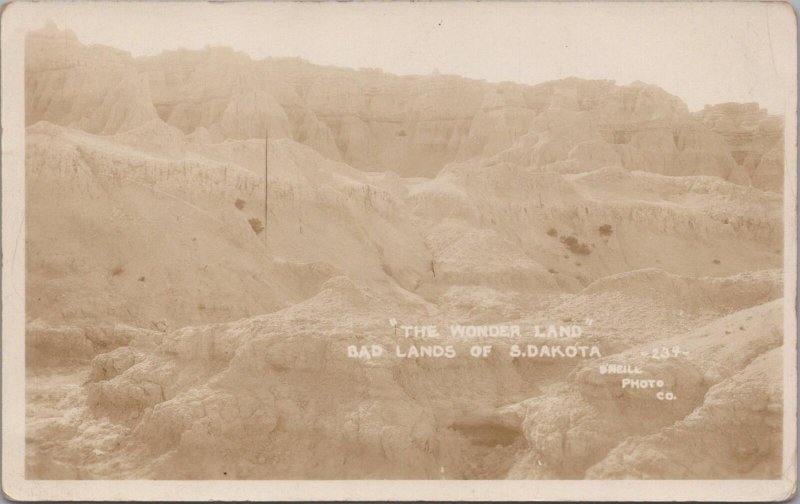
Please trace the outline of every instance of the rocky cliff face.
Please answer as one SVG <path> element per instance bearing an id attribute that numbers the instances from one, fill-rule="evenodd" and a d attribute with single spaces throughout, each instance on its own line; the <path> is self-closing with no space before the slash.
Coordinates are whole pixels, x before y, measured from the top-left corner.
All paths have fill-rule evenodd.
<path id="1" fill-rule="evenodd" d="M 435 176 L 448 162 L 494 157 L 542 171 L 584 172 L 608 165 L 669 175 L 713 175 L 738 183 L 775 191 L 782 186 L 782 125 L 779 119 L 746 105 L 740 111 L 722 104 L 691 115 L 681 100 L 654 86 L 638 83 L 622 87 L 611 82 L 570 79 L 533 86 L 508 83 L 493 84 L 451 76 L 396 76 L 373 70 L 358 71 L 316 66 L 300 60 L 272 59 L 257 61 L 228 49 L 167 52 L 155 57 L 137 59 L 108 48 L 83 46 L 69 33 L 50 28 L 31 33 L 28 40 L 27 124 L 42 120 L 103 134 L 122 132 L 157 118 L 185 133 L 214 141 L 259 138 L 289 138 L 310 146 L 329 159 L 342 160 L 364 171 L 394 171 L 401 175 Z"/>
<path id="2" fill-rule="evenodd" d="M 208 144 L 187 140 L 163 143 L 173 132 L 164 124 L 153 133 L 152 123 L 112 136 L 97 136 L 41 121 L 27 130 L 29 316 L 61 324 L 96 318 L 147 326 L 164 321 L 170 326 L 196 322 L 217 322 L 277 309 L 312 294 L 319 283 L 337 272 L 378 290 L 398 302 L 419 305 L 462 304 L 461 291 L 478 287 L 513 296 L 518 310 L 534 292 L 574 292 L 605 276 L 648 267 L 688 276 L 724 275 L 780 266 L 782 232 L 779 196 L 709 177 L 676 178 L 608 168 L 577 175 L 545 173 L 507 163 L 489 166 L 472 163 L 452 166 L 433 179 L 401 179 L 389 174 L 368 174 L 322 157 L 313 149 L 288 139 L 270 141 L 269 214 L 264 218 L 263 142 L 253 140 Z M 230 271 L 238 281 L 225 281 Z M 85 297 L 71 297 L 84 288 Z"/>
<path id="3" fill-rule="evenodd" d="M 28 315 L 61 326 L 88 323 L 97 318 L 142 326 L 216 322 L 272 311 L 312 295 L 324 280 L 340 273 L 400 303 L 423 309 L 460 309 L 478 301 L 467 291 L 478 288 L 495 301 L 466 309 L 473 317 L 515 313 L 528 307 L 536 293 L 575 292 L 608 275 L 649 268 L 685 276 L 720 276 L 780 267 L 782 252 L 781 196 L 726 179 L 741 168 L 755 177 L 771 157 L 765 149 L 780 139 L 779 123 L 754 106 L 723 105 L 692 115 L 681 101 L 652 86 L 571 79 L 531 87 L 507 83 L 495 85 L 449 76 L 409 77 L 315 66 L 298 60 L 255 61 L 229 50 L 178 51 L 140 60 L 109 48 L 83 46 L 72 34 L 51 26 L 29 35 L 26 81 L 29 279 Z M 269 213 L 264 217 L 265 128 L 270 129 Z M 416 167 L 437 176 L 413 178 L 395 174 Z M 85 241 L 87 232 L 105 245 Z M 223 281 L 230 273 L 239 280 L 233 284 Z M 72 301 L 77 288 L 86 295 Z"/>
<path id="4" fill-rule="evenodd" d="M 51 26 L 29 35 L 26 78 L 26 355 L 29 367 L 28 475 L 43 478 L 689 478 L 775 478 L 780 470 L 780 357 L 783 277 L 782 123 L 754 105 L 723 104 L 692 114 L 679 99 L 654 86 L 570 79 L 538 85 L 492 84 L 450 76 L 395 76 L 376 71 L 322 67 L 291 59 L 256 61 L 227 49 L 176 51 L 139 59 L 109 48 L 85 45 Z M 430 342 L 454 347 L 456 358 L 396 357 L 395 348 L 422 342 L 397 336 L 388 320 L 417 325 L 582 323 L 587 331 L 578 338 L 547 343 L 596 346 L 600 355 L 560 359 L 511 353 L 515 341 L 451 336 Z M 673 403 L 656 398 L 656 390 L 620 387 L 624 377 L 663 380 L 660 390 L 678 395 Z M 389 352 L 373 359 L 348 358 L 349 345 L 382 345 Z M 494 344 L 490 358 L 468 356 L 472 344 Z M 634 376 L 607 372 L 619 364 L 638 368 Z"/>
<path id="5" fill-rule="evenodd" d="M 575 316 L 575 303 L 599 319 L 585 340 L 597 342 L 604 356 L 591 361 L 520 358 L 509 356 L 509 341 L 496 342 L 492 358 L 475 360 L 467 355 L 469 346 L 480 340 L 449 340 L 459 354 L 455 359 L 398 359 L 389 354 L 360 364 L 345 356 L 354 334 L 371 344 L 408 347 L 409 342 L 393 338 L 382 318 L 387 304 L 375 293 L 340 277 L 326 282 L 314 297 L 272 314 L 229 323 L 189 327 L 165 333 L 118 328 L 116 332 L 93 335 L 93 341 L 105 343 L 85 377 L 86 400 L 74 402 L 75 411 L 68 417 L 39 422 L 29 435 L 75 439 L 89 422 L 95 424 L 95 450 L 87 454 L 75 440 L 53 458 L 31 459 L 32 470 L 51 476 L 82 470 L 81 477 L 262 479 L 267 478 L 503 478 L 520 479 L 604 477 L 627 478 L 657 477 L 771 478 L 780 471 L 781 406 L 778 385 L 782 308 L 780 281 L 774 282 L 759 296 L 748 296 L 749 277 L 724 278 L 728 291 L 739 293 L 734 303 L 691 314 L 695 300 L 665 300 L 656 295 L 638 310 L 620 313 L 625 301 L 617 296 L 607 313 L 597 290 L 554 304 L 531 318 L 556 317 L 561 309 Z M 620 389 L 622 376 L 600 370 L 621 362 L 641 367 L 643 379 L 659 378 L 679 399 L 672 402 L 658 400 L 653 389 Z M 652 359 L 650 349 L 677 346 L 687 353 L 668 359 Z M 769 301 L 737 312 L 739 306 Z M 616 329 L 626 335 L 614 341 Z M 626 336 L 640 334 L 636 343 Z"/>
<path id="6" fill-rule="evenodd" d="M 80 43 L 71 31 L 58 31 L 53 24 L 41 30 L 29 34 L 26 46 L 26 123 L 30 125 L 42 120 L 70 126 L 95 134 L 112 134 L 139 126 L 158 117 L 152 101 L 149 87 L 144 77 L 134 66 L 135 60 L 126 53 L 106 47 L 87 47 Z"/>
<path id="7" fill-rule="evenodd" d="M 720 319 L 681 336 L 655 342 L 659 347 L 672 348 L 678 346 L 685 356 L 660 360 L 651 359 L 652 342 L 575 369 L 564 387 L 511 408 L 519 415 L 530 450 L 510 472 L 511 477 L 542 479 L 579 478 L 640 478 L 679 479 L 722 474 L 737 478 L 759 478 L 779 472 L 781 400 L 777 392 L 781 341 L 782 301 L 773 301 Z M 660 379 L 680 400 L 659 402 L 651 389 L 619 388 L 620 375 L 602 373 L 603 366 L 622 362 L 639 365 L 641 379 Z M 723 430 L 727 433 L 718 437 L 707 434 Z M 744 435 L 726 435 L 729 431 L 749 433 Z"/>
<path id="8" fill-rule="evenodd" d="M 738 174 L 743 184 L 748 182 L 753 186 L 778 192 L 782 191 L 784 141 L 783 124 L 780 118 L 769 115 L 755 103 L 744 104 L 728 103 L 712 106 L 706 106 L 704 110 L 694 115 L 705 125 L 724 138 L 738 167 Z"/>

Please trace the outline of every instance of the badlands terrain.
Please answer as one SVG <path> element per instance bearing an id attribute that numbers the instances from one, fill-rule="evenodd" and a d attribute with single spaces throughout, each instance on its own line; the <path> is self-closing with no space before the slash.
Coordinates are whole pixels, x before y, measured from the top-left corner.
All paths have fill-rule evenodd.
<path id="1" fill-rule="evenodd" d="M 444 75 L 396 76 L 374 69 L 327 68 L 296 59 L 255 60 L 229 49 L 178 50 L 140 59 L 110 47 L 84 45 L 71 33 L 51 25 L 29 34 L 26 51 L 26 248 L 27 477 L 39 479 L 374 479 L 778 478 L 781 472 L 782 390 L 783 121 L 753 104 L 724 103 L 691 112 L 680 99 L 650 84 L 568 79 L 536 85 L 491 83 Z M 519 326 L 522 338 L 454 338 L 446 328 L 453 324 Z M 587 355 L 530 355 L 528 343 L 595 348 Z M 579 335 L 551 340 L 529 337 L 533 327 L 579 327 Z M 454 358 L 407 357 L 409 346 L 451 346 Z M 406 339 L 400 326 L 439 326 L 439 339 Z M 386 348 L 384 354 L 353 358 L 351 348 Z M 474 344 L 493 345 L 487 357 L 470 356 Z M 268 202 L 265 219 L 265 154 L 268 150 Z"/>

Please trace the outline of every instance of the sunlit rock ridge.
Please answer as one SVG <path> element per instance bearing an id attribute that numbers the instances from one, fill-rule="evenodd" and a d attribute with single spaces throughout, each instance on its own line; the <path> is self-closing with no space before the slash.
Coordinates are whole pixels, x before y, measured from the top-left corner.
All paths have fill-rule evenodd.
<path id="1" fill-rule="evenodd" d="M 433 176 L 450 162 L 479 158 L 490 164 L 503 161 L 548 171 L 575 173 L 607 166 L 671 175 L 714 175 L 736 183 L 777 191 L 782 187 L 783 121 L 752 104 L 722 104 L 692 114 L 680 99 L 655 86 L 638 82 L 622 87 L 611 81 L 590 81 L 571 78 L 532 86 L 507 82 L 491 83 L 447 75 L 397 76 L 377 70 L 355 70 L 314 65 L 296 58 L 256 60 L 227 48 L 168 51 L 154 57 L 136 58 L 116 49 L 81 44 L 72 33 L 51 25 L 28 35 L 26 77 L 26 124 L 45 121 L 103 135 L 120 134 L 156 121 L 161 124 L 148 126 L 206 142 L 263 138 L 288 138 L 311 147 L 325 157 L 368 171 L 394 171 L 403 176 Z"/>

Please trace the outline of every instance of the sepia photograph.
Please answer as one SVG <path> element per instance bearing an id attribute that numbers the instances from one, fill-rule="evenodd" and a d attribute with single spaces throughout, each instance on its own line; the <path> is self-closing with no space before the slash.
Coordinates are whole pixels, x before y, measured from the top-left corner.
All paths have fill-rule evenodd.
<path id="1" fill-rule="evenodd" d="M 796 17 L 791 4 L 780 2 L 397 2 L 100 2 L 8 2 L 2 11 L 3 489 L 9 498 L 61 500 L 361 499 L 414 500 L 777 500 L 790 498 L 796 490 Z"/>

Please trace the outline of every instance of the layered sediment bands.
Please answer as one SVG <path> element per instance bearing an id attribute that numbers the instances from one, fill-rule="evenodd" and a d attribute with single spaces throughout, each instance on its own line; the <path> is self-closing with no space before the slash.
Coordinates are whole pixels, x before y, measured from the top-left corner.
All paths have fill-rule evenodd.
<path id="1" fill-rule="evenodd" d="M 777 195 L 707 177 L 678 178 L 603 168 L 580 176 L 544 173 L 506 164 L 488 167 L 471 164 L 453 165 L 434 179 L 404 179 L 360 172 L 343 163 L 327 160 L 311 149 L 288 139 L 271 141 L 268 230 L 254 233 L 253 220 L 263 221 L 263 175 L 258 171 L 259 141 L 219 143 L 210 152 L 187 144 L 185 157 L 149 153 L 150 143 L 121 147 L 116 141 L 41 122 L 28 129 L 27 161 L 30 222 L 37 222 L 28 232 L 30 285 L 47 286 L 29 300 L 32 318 L 44 316 L 56 326 L 103 313 L 117 321 L 150 326 L 158 321 L 180 323 L 218 321 L 270 311 L 315 294 L 323 281 L 339 271 L 385 290 L 418 303 L 432 301 L 452 287 L 483 286 L 515 292 L 575 291 L 608 274 L 654 267 L 679 275 L 727 275 L 781 265 L 780 201 Z M 79 234 L 108 226 L 116 230 L 107 245 L 90 254 Z M 60 305 L 59 313 L 52 311 L 66 288 L 86 293 L 80 303 Z M 218 266 L 220 261 L 237 274 L 241 287 L 228 286 Z M 164 249 L 185 258 L 173 263 L 154 260 Z M 211 294 L 215 284 L 228 292 L 222 298 Z M 130 303 L 131 294 L 140 292 L 141 303 Z M 263 254 L 278 256 L 281 260 L 261 260 Z M 267 234 L 270 249 L 264 250 L 263 233 Z M 122 235 L 128 246 L 115 240 Z"/>
<path id="2" fill-rule="evenodd" d="M 694 467 L 702 474 L 725 478 L 778 477 L 781 465 L 778 460 L 781 432 L 775 421 L 782 415 L 775 390 L 780 385 L 764 371 L 780 352 L 782 341 L 782 301 L 778 300 L 735 313 L 684 335 L 655 342 L 614 355 L 576 369 L 564 387 L 546 396 L 529 400 L 518 406 L 530 452 L 508 473 L 511 478 L 655 477 L 660 478 L 695 477 Z M 623 388 L 620 382 L 630 376 L 602 373 L 599 368 L 613 363 L 639 367 L 644 374 L 630 378 L 663 380 L 665 388 L 679 398 L 673 401 L 658 400 L 655 389 Z M 714 438 L 719 445 L 707 452 L 696 442 L 697 438 L 726 424 L 751 433 L 751 426 L 758 425 L 756 437 L 719 435 Z M 690 452 L 694 458 L 687 464 L 662 453 L 647 452 L 648 444 L 672 439 L 668 452 Z M 671 348 L 677 345 L 686 355 L 653 361 L 651 348 Z M 724 419 L 724 410 L 734 410 L 737 404 L 749 404 L 743 411 Z M 742 386 L 736 394 L 725 395 L 738 385 Z M 756 458 L 762 461 L 757 468 L 753 462 Z M 762 456 L 746 457 L 760 451 Z M 725 462 L 717 466 L 717 456 Z M 767 412 L 766 417 L 758 415 L 758 411 Z"/>
<path id="3" fill-rule="evenodd" d="M 326 161 L 311 149 L 290 141 L 275 141 L 271 156 L 269 229 L 254 234 L 253 219 L 263 224 L 263 179 L 246 168 L 201 157 L 180 160 L 153 157 L 138 150 L 119 149 L 114 142 L 40 122 L 31 129 L 27 141 L 29 216 L 37 225 L 29 227 L 29 286 L 45 285 L 28 299 L 32 318 L 43 316 L 54 323 L 103 316 L 148 327 L 156 321 L 167 321 L 171 327 L 193 321 L 219 321 L 271 311 L 316 293 L 322 282 L 341 270 L 363 279 L 390 277 L 410 290 L 429 266 L 421 238 L 414 242 L 412 224 L 397 208 L 400 203 L 387 191 L 369 183 L 365 175 L 345 165 Z M 98 229 L 115 229 L 110 235 L 87 244 L 82 234 Z M 53 299 L 64 299 L 68 290 L 84 293 L 80 301 L 54 303 Z M 264 248 L 264 232 L 270 236 L 268 253 Z"/>
<path id="4" fill-rule="evenodd" d="M 781 270 L 770 270 L 744 273 L 731 277 L 704 277 L 698 278 L 673 275 L 657 269 L 646 269 L 622 273 L 597 280 L 581 291 L 586 294 L 609 292 L 619 292 L 626 295 L 649 299 L 678 309 L 690 311 L 702 310 L 734 312 L 752 306 L 759 305 L 781 297 L 783 286 L 783 276 Z"/>
<path id="5" fill-rule="evenodd" d="M 63 124 L 96 134 L 111 134 L 132 129 L 158 117 L 154 107 L 145 76 L 136 70 L 133 59 L 127 53 L 102 46 L 87 47 L 80 43 L 71 31 L 60 31 L 52 24 L 42 30 L 31 33 L 27 41 L 26 62 L 26 124 L 30 125 L 42 120 Z"/>
<path id="6" fill-rule="evenodd" d="M 722 422 L 743 422 L 733 428 L 748 429 L 766 400 L 776 419 L 774 391 L 762 398 L 763 378 L 748 367 L 781 344 L 781 299 L 737 312 L 682 335 L 680 321 L 629 320 L 626 331 L 643 333 L 655 323 L 663 324 L 647 341 L 632 345 L 613 339 L 600 322 L 578 340 L 535 340 L 538 346 L 598 345 L 601 358 L 514 357 L 510 348 L 525 341 L 449 338 L 430 340 L 397 338 L 385 324 L 385 313 L 407 320 L 422 314 L 398 312 L 379 294 L 340 277 L 328 281 L 315 297 L 272 314 L 228 323 L 183 328 L 150 338 L 132 338 L 128 344 L 99 353 L 91 363 L 79 425 L 94 421 L 115 435 L 114 450 L 100 449 L 80 461 L 84 477 L 169 478 L 441 478 L 560 478 L 601 477 L 605 471 L 646 478 L 647 457 L 653 457 L 650 444 L 672 434 L 675 425 L 698 429 L 697 412 L 725 407 L 732 380 L 753 397 L 749 408 Z M 771 477 L 776 462 L 766 447 L 738 456 L 746 461 L 708 470 L 709 477 Z M 670 403 L 657 400 L 652 389 L 620 389 L 621 375 L 601 374 L 600 367 L 623 363 L 644 370 L 637 378 L 658 378 L 680 399 Z M 454 359 L 439 359 L 402 357 L 411 345 L 453 346 Z M 349 345 L 382 345 L 385 353 L 366 360 L 348 357 Z M 688 355 L 660 361 L 649 358 L 650 349 L 679 345 Z M 476 343 L 493 343 L 493 355 L 484 359 L 469 357 L 469 348 Z M 70 461 L 71 453 L 61 453 L 54 461 L 38 462 L 39 471 L 53 471 Z M 678 308 L 672 300 L 648 300 L 652 310 L 669 309 L 678 319 Z M 601 313 L 596 293 L 578 296 L 574 301 Z M 767 422 L 759 446 L 773 447 L 777 433 Z M 731 278 L 721 282 L 746 294 L 749 278 Z M 645 453 L 633 463 L 616 461 L 625 450 Z M 749 449 L 732 445 L 704 455 Z M 712 318 L 735 309 L 726 305 L 709 314 Z M 761 469 L 746 472 L 748 460 Z M 350 314 L 345 321 L 339 317 L 344 309 Z M 687 324 L 704 318 L 692 315 Z M 717 443 L 732 441 L 720 435 Z M 677 336 L 664 338 L 672 330 Z"/>
<path id="7" fill-rule="evenodd" d="M 160 343 L 164 333 L 164 327 L 157 324 L 151 329 L 133 327 L 122 324 L 102 325 L 95 322 L 83 326 L 75 325 L 53 326 L 41 320 L 34 320 L 26 325 L 26 364 L 33 367 L 39 366 L 87 363 L 94 357 L 121 347 L 152 347 Z"/>
<path id="8" fill-rule="evenodd" d="M 707 177 L 678 178 L 603 168 L 578 177 L 538 172 L 511 165 L 482 166 L 452 165 L 434 179 L 410 180 L 406 200 L 421 220 L 436 223 L 425 232 L 437 275 L 435 283 L 423 283 L 423 287 L 500 284 L 507 273 L 519 284 L 535 284 L 532 290 L 557 288 L 573 291 L 609 274 L 652 267 L 680 275 L 699 276 L 722 276 L 755 269 L 757 264 L 780 267 L 782 235 L 779 196 Z M 492 269 L 495 260 L 504 267 Z M 477 280 L 483 270 L 488 278 Z"/>
<path id="9" fill-rule="evenodd" d="M 604 459 L 587 470 L 587 478 L 628 479 L 632 478 L 661 479 L 715 478 L 722 473 L 736 478 L 771 479 L 782 474 L 782 449 L 783 397 L 781 391 L 783 353 L 781 348 L 775 348 L 757 357 L 737 374 L 713 386 L 708 392 L 702 405 L 669 429 L 646 436 L 634 436 L 613 449 Z"/>
<path id="10" fill-rule="evenodd" d="M 707 127 L 724 138 L 738 167 L 737 174 L 743 180 L 739 183 L 749 183 L 756 187 L 777 192 L 781 192 L 783 185 L 783 160 L 784 126 L 780 118 L 770 116 L 755 103 L 742 104 L 727 103 L 711 106 L 706 106 L 704 110 L 695 114 Z"/>
<path id="11" fill-rule="evenodd" d="M 482 286 L 514 292 L 573 292 L 606 275 L 653 267 L 678 275 L 722 276 L 781 265 L 780 199 L 777 195 L 707 177 L 672 177 L 606 168 L 580 175 L 546 173 L 507 164 L 488 166 L 472 163 L 451 165 L 434 179 L 404 179 L 385 174 L 366 174 L 343 163 L 327 160 L 311 149 L 288 139 L 271 140 L 268 228 L 264 231 L 251 227 L 263 221 L 264 178 L 257 167 L 263 160 L 262 143 L 233 141 L 202 148 L 187 141 L 183 158 L 165 151 L 153 153 L 148 142 L 121 147 L 115 140 L 41 122 L 28 129 L 27 161 L 30 222 L 38 223 L 28 233 L 30 281 L 48 286 L 29 299 L 32 318 L 43 316 L 56 325 L 105 313 L 117 321 L 151 326 L 155 322 L 185 323 L 217 321 L 271 311 L 314 294 L 325 279 L 340 272 L 415 304 L 432 302 L 453 287 Z M 79 233 L 111 226 L 132 248 L 108 236 L 108 246 L 97 248 L 93 262 Z M 81 284 L 87 289 L 79 306 L 62 306 L 56 314 L 52 300 Z M 221 261 L 237 273 L 242 287 L 227 286 L 221 269 L 208 267 Z M 185 259 L 171 263 L 155 262 L 156 250 L 169 250 Z M 209 290 L 218 283 L 228 293 L 221 299 Z M 128 302 L 135 292 L 141 292 L 141 304 Z M 261 260 L 264 253 L 280 259 Z M 264 232 L 270 247 L 264 250 Z"/>
<path id="12" fill-rule="evenodd" d="M 775 478 L 780 464 L 780 359 L 783 277 L 782 123 L 754 105 L 722 104 L 692 114 L 681 100 L 652 85 L 569 79 L 532 86 L 483 82 L 452 76 L 396 76 L 377 71 L 323 67 L 292 59 L 253 60 L 232 50 L 174 51 L 144 58 L 81 42 L 51 26 L 28 36 L 26 86 L 26 318 L 28 478 L 302 479 L 381 478 Z M 502 337 L 451 334 L 450 325 L 517 325 L 523 335 Z M 405 337 L 407 326 L 439 328 L 440 337 Z M 660 381 L 659 387 L 622 385 L 624 379 Z M 548 336 L 547 326 L 567 326 L 567 336 Z M 492 345 L 489 356 L 473 357 L 469 350 Z"/>
<path id="13" fill-rule="evenodd" d="M 782 185 L 782 122 L 754 105 L 723 104 L 692 114 L 681 100 L 652 85 L 637 82 L 625 87 L 610 82 L 569 79 L 532 86 L 509 83 L 494 84 L 451 76 L 396 76 L 376 70 L 352 70 L 317 66 L 298 59 L 269 59 L 258 61 L 228 49 L 214 48 L 203 51 L 174 51 L 147 58 L 135 58 L 110 48 L 82 46 L 71 34 L 51 27 L 31 33 L 28 39 L 27 125 L 43 120 L 106 135 L 126 131 L 158 119 L 184 133 L 213 142 L 264 137 L 268 129 L 271 138 L 289 138 L 312 147 L 328 159 L 341 160 L 368 172 L 391 170 L 405 176 L 433 176 L 450 162 L 492 157 L 537 169 L 576 173 L 607 166 L 672 175 L 713 175 L 741 184 L 777 191 Z"/>
<path id="14" fill-rule="evenodd" d="M 316 298 L 274 315 L 227 324 L 182 329 L 166 336 L 160 346 L 141 361 L 137 353 L 120 350 L 95 358 L 87 403 L 90 413 L 130 427 L 132 433 L 115 456 L 157 458 L 163 461 L 151 466 L 125 469 L 129 476 L 169 478 L 227 477 L 234 478 L 271 477 L 326 477 L 336 473 L 341 477 L 435 477 L 441 474 L 441 460 L 448 460 L 448 443 L 457 443 L 459 438 L 436 419 L 439 413 L 454 418 L 462 408 L 493 407 L 498 391 L 523 398 L 536 388 L 506 363 L 506 370 L 493 359 L 475 367 L 468 357 L 427 365 L 414 359 L 404 361 L 386 356 L 362 365 L 346 357 L 353 329 L 372 344 L 383 343 L 388 347 L 392 340 L 377 320 L 369 321 L 382 302 L 344 280 L 331 283 Z M 335 324 L 340 309 L 362 306 L 364 318 L 349 318 L 360 325 L 352 329 Z M 475 379 L 474 389 L 457 392 L 468 375 Z M 315 320 L 307 325 L 296 322 L 312 315 Z M 96 463 L 95 470 L 104 471 L 104 464 Z"/>

